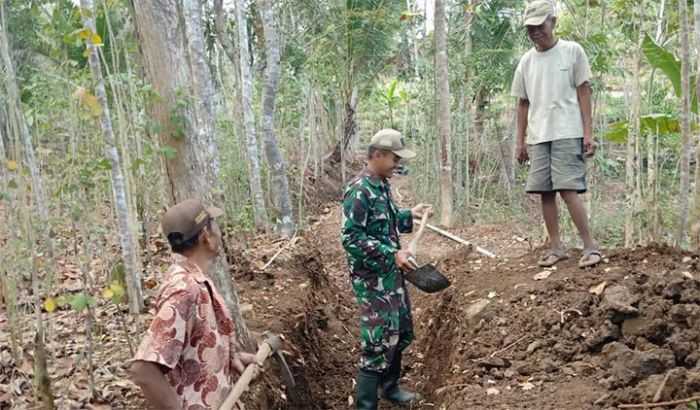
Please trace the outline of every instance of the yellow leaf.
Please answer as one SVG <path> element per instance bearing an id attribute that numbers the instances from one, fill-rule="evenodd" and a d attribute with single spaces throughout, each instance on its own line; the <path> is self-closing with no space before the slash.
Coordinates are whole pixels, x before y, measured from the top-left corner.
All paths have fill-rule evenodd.
<path id="1" fill-rule="evenodd" d="M 109 288 L 107 288 L 102 291 L 102 295 L 105 299 L 109 299 L 112 298 L 113 294 L 113 291 Z"/>
<path id="2" fill-rule="evenodd" d="M 88 93 L 88 94 L 83 102 L 86 105 L 92 108 L 101 108 L 98 100 L 96 96 L 90 93 Z"/>
<path id="3" fill-rule="evenodd" d="M 83 57 L 87 58 L 89 57 L 91 52 L 89 48 L 86 48 L 82 54 Z"/>
<path id="4" fill-rule="evenodd" d="M 92 33 L 90 29 L 85 28 L 85 29 L 80 30 L 78 34 L 81 40 L 86 40 L 91 37 Z"/>
<path id="5" fill-rule="evenodd" d="M 114 296 L 121 297 L 125 292 L 124 288 L 119 282 L 115 281 L 110 285 L 110 290 L 111 290 Z"/>
<path id="6" fill-rule="evenodd" d="M 96 96 L 83 87 L 79 87 L 74 93 L 73 96 L 81 105 L 86 106 L 91 109 L 91 112 L 96 116 L 100 115 L 102 111 L 98 100 Z"/>
<path id="7" fill-rule="evenodd" d="M 7 169 L 11 171 L 15 171 L 19 169 L 19 166 L 17 162 L 15 161 L 10 161 L 12 160 L 8 161 L 7 160 L 6 165 Z"/>
<path id="8" fill-rule="evenodd" d="M 98 105 L 96 106 L 92 106 L 90 111 L 91 111 L 92 116 L 97 117 L 99 117 L 102 113 L 102 107 Z"/>
<path id="9" fill-rule="evenodd" d="M 56 310 L 57 306 L 56 301 L 54 300 L 55 299 L 50 297 L 46 299 L 44 303 L 44 307 L 47 312 L 52 312 Z"/>
<path id="10" fill-rule="evenodd" d="M 92 44 L 98 46 L 103 44 L 101 36 L 98 34 L 93 34 L 92 37 Z"/>

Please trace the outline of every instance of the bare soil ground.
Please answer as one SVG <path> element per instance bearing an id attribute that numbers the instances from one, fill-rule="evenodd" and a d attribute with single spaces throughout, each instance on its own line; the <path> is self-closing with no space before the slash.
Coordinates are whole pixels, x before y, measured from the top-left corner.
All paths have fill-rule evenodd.
<path id="1" fill-rule="evenodd" d="M 501 255 L 494 260 L 479 256 L 465 247 L 433 233 L 427 233 L 418 256 L 419 261 L 437 261 L 438 267 L 454 284 L 442 293 L 428 295 L 410 287 L 417 338 L 405 356 L 403 383 L 420 392 L 426 399 L 417 409 L 609 409 L 621 404 L 687 398 L 700 391 L 700 275 L 697 256 L 662 246 L 606 251 L 605 263 L 593 269 L 578 269 L 576 249 L 544 280 L 532 278 L 545 270 L 537 267 L 538 252 L 510 226 L 475 226 L 453 231 Z M 358 316 L 348 282 L 345 257 L 339 242 L 340 213 L 338 201 L 320 205 L 312 227 L 263 271 L 262 267 L 286 242 L 259 238 L 251 249 L 229 255 L 247 324 L 255 334 L 268 329 L 285 335 L 285 353 L 299 385 L 291 391 L 284 390 L 271 360 L 267 372 L 245 398 L 247 409 L 349 409 L 358 357 Z M 130 356 L 118 309 L 102 299 L 96 309 L 95 375 L 98 397 L 89 401 L 84 320 L 68 308 L 45 314 L 49 327 L 50 370 L 60 408 L 146 408 L 138 390 L 127 378 L 122 365 Z M 3 308 L 0 317 L 0 408 L 35 408 L 31 395 L 32 355 L 27 353 L 21 366 L 11 364 L 7 315 Z M 58 286 L 67 289 L 77 287 L 78 269 L 67 253 Z M 154 261 L 146 279 L 156 280 L 168 256 L 163 242 L 153 240 Z M 32 328 L 25 326 L 25 350 L 30 353 Z M 157 293 L 157 285 L 147 291 L 150 302 Z M 150 320 L 150 313 L 140 317 L 142 329 Z M 690 404 L 670 408 L 691 409 Z M 31 308 L 28 296 L 24 309 Z M 380 408 L 393 408 L 383 402 Z"/>

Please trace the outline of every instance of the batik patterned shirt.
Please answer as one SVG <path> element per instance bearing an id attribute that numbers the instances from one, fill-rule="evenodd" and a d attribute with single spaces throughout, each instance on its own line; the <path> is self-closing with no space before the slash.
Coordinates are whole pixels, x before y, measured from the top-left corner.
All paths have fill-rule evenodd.
<path id="1" fill-rule="evenodd" d="M 181 404 L 181 408 L 189 410 L 218 409 L 228 394 L 232 386 L 232 370 L 231 361 L 234 351 L 235 335 L 233 322 L 223 299 L 216 289 L 212 281 L 190 259 L 178 254 L 173 254 L 173 263 L 164 276 L 164 280 L 157 299 L 157 313 L 145 335 L 133 360 L 140 360 L 158 364 L 166 369 L 165 376 L 170 383 Z"/>

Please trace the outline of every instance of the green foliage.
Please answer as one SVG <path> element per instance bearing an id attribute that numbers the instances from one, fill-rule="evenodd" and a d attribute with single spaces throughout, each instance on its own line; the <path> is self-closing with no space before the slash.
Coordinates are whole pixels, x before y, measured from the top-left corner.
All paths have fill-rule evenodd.
<path id="1" fill-rule="evenodd" d="M 640 122 L 640 132 L 642 135 L 651 134 L 656 134 L 665 135 L 677 133 L 681 132 L 679 120 L 668 115 L 664 114 L 650 114 L 641 117 Z M 628 136 L 628 130 L 630 125 L 628 120 L 622 120 L 609 125 L 608 131 L 604 135 L 606 139 L 612 142 L 620 144 L 626 143 Z"/>
<path id="2" fill-rule="evenodd" d="M 170 135 L 174 138 L 181 138 L 185 137 L 185 122 L 186 118 L 185 111 L 191 107 L 194 101 L 194 100 L 188 89 L 180 88 L 176 90 L 177 99 L 170 110 Z"/>
<path id="3" fill-rule="evenodd" d="M 102 291 L 102 295 L 105 299 L 109 299 L 116 305 L 122 302 L 122 300 L 125 295 L 125 290 L 122 282 L 114 280 Z"/>
<path id="4" fill-rule="evenodd" d="M 398 103 L 399 98 L 396 94 L 396 90 L 397 82 L 395 79 L 389 86 L 385 93 L 380 93 L 381 97 L 383 97 L 387 104 L 390 109 L 395 109 Z"/>
<path id="5" fill-rule="evenodd" d="M 78 292 L 78 293 L 62 295 L 56 298 L 51 297 L 44 299 L 44 309 L 48 312 L 53 312 L 58 308 L 62 308 L 67 304 L 79 314 L 89 307 L 94 307 L 98 304 L 95 298 L 83 292 Z"/>
<path id="6" fill-rule="evenodd" d="M 474 92 L 489 95 L 509 89 L 519 57 L 517 50 L 528 41 L 525 32 L 522 27 L 518 13 L 522 8 L 522 1 L 512 0 L 495 0 L 487 2 L 479 2 L 474 11 L 472 27 L 470 33 L 473 45 L 471 54 L 466 56 L 469 73 L 462 81 L 467 81 Z M 452 59 L 456 62 L 460 61 L 457 53 L 464 48 L 464 36 L 458 33 L 450 38 L 450 51 L 452 51 Z"/>
<path id="7" fill-rule="evenodd" d="M 396 36 L 402 25 L 401 16 L 405 2 L 398 0 L 347 0 L 343 2 L 333 2 L 326 8 L 314 3 L 319 26 L 324 28 L 308 61 L 314 67 L 323 66 L 317 73 L 327 73 L 327 75 L 316 76 L 318 82 L 328 84 L 329 79 L 340 85 L 339 92 L 344 99 L 348 100 L 353 88 L 357 86 L 361 96 L 371 88 L 379 73 L 387 67 L 390 57 L 394 55 L 398 43 Z"/>
<path id="8" fill-rule="evenodd" d="M 609 177 L 616 177 L 620 175 L 623 168 L 621 162 L 617 160 L 601 154 L 597 154 L 599 155 L 594 156 L 592 160 L 595 164 L 595 168 L 601 172 L 604 176 Z"/>
<path id="9" fill-rule="evenodd" d="M 646 34 L 642 43 L 642 51 L 647 60 L 652 67 L 661 70 L 667 77 L 672 84 L 676 96 L 680 98 L 682 94 L 681 83 L 681 62 L 675 58 L 673 54 L 657 44 Z M 691 111 L 698 113 L 697 93 L 695 92 L 696 76 L 691 74 L 689 84 L 689 91 L 691 95 Z"/>

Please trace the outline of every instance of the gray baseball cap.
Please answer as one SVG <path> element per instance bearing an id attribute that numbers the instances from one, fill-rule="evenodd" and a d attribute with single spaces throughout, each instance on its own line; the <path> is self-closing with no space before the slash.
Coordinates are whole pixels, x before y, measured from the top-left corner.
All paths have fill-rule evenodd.
<path id="1" fill-rule="evenodd" d="M 524 17 L 524 26 L 536 26 L 541 25 L 545 21 L 548 16 L 555 16 L 554 6 L 550 1 L 546 0 L 536 0 L 530 2 L 527 6 Z"/>
<path id="2" fill-rule="evenodd" d="M 404 159 L 410 159 L 416 156 L 415 152 L 406 148 L 404 141 L 403 136 L 400 132 L 393 129 L 382 129 L 373 136 L 370 142 L 370 147 L 373 147 L 393 152 L 396 155 Z"/>

